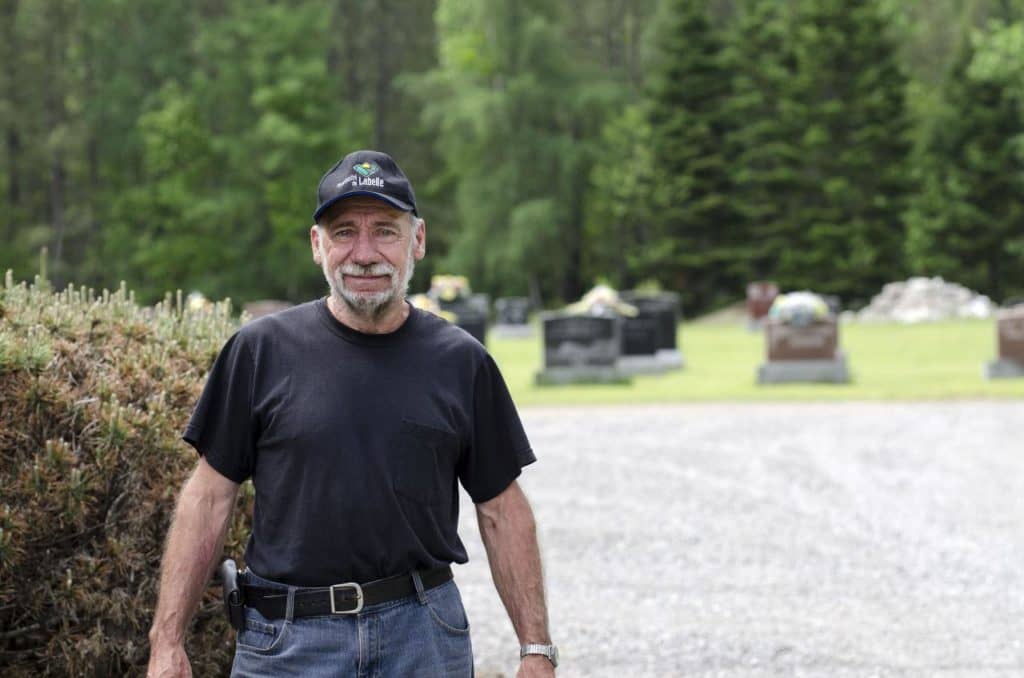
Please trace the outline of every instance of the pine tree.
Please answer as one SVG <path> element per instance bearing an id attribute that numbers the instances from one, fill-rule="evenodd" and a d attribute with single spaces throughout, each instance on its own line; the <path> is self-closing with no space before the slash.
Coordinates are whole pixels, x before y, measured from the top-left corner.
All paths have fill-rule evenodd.
<path id="1" fill-rule="evenodd" d="M 1001 300 L 1005 295 L 1024 293 L 1024 209 L 1019 201 L 1024 189 L 1024 161 L 1016 141 L 1024 131 L 1020 102 L 1012 90 L 1000 83 L 974 77 L 968 72 L 977 52 L 974 44 L 965 43 L 948 74 L 944 89 L 945 112 L 931 128 L 926 148 L 919 161 L 923 187 L 908 214 L 908 256 L 915 272 L 928 275 L 940 275 Z"/>
<path id="2" fill-rule="evenodd" d="M 794 38 L 797 72 L 794 84 L 794 121 L 803 132 L 800 142 L 801 182 L 794 219 L 800 235 L 778 261 L 779 278 L 789 285 L 839 295 L 846 301 L 866 300 L 885 283 L 903 275 L 905 234 L 901 219 L 912 184 L 908 181 L 909 123 L 905 105 L 906 79 L 897 63 L 896 51 L 876 0 L 804 0 L 797 8 Z"/>
<path id="3" fill-rule="evenodd" d="M 729 88 L 729 75 L 723 64 L 722 45 L 705 12 L 704 3 L 697 0 L 670 0 L 665 7 L 664 24 L 660 31 L 658 61 L 650 86 L 654 190 L 653 237 L 639 254 L 646 267 L 666 288 L 680 291 L 685 309 L 699 309 L 738 294 L 745 273 L 744 242 L 734 213 L 727 202 L 728 176 L 724 149 L 725 121 L 723 107 Z"/>
<path id="4" fill-rule="evenodd" d="M 798 227 L 794 220 L 795 198 L 798 194 L 800 155 L 798 144 L 800 131 L 795 124 L 791 89 L 795 68 L 788 23 L 777 0 L 746 0 L 727 48 L 727 57 L 734 71 L 732 90 L 727 110 L 732 130 L 726 135 L 732 182 L 730 200 L 743 226 L 745 236 L 752 245 L 749 255 L 749 273 L 756 278 L 775 277 L 778 263 L 790 248 Z"/>

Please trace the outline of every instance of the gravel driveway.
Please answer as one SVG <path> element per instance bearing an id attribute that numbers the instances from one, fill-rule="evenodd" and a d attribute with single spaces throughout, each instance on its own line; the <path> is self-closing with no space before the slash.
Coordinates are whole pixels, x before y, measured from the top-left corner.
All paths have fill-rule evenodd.
<path id="1" fill-rule="evenodd" d="M 1024 676 L 1024 402 L 967 402 L 963 403 L 661 406 L 649 407 L 530 409 L 521 412 L 539 460 L 520 479 L 533 503 L 540 529 L 553 631 L 564 657 L 560 676 L 693 676 L 738 678 L 752 676 L 1005 678 Z M 479 674 L 515 676 L 517 642 L 491 583 L 471 504 L 464 496 L 462 533 L 472 561 L 456 570 L 473 629 Z"/>

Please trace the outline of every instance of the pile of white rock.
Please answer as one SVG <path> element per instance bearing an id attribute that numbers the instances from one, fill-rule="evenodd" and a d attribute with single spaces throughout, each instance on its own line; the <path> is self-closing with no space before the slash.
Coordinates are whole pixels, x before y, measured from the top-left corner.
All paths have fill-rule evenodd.
<path id="1" fill-rule="evenodd" d="M 946 282 L 940 277 L 914 277 L 904 282 L 895 282 L 885 285 L 881 293 L 874 297 L 869 305 L 853 315 L 856 320 L 889 322 L 912 323 L 964 318 L 979 319 L 989 318 L 995 313 L 996 305 L 986 296 L 978 294 L 959 284 Z"/>

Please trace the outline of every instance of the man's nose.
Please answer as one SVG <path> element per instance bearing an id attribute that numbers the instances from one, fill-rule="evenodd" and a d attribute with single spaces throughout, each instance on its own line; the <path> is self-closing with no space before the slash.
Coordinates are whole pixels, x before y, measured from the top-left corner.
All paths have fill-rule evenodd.
<path id="1" fill-rule="evenodd" d="M 371 234 L 367 232 L 360 232 L 356 238 L 351 254 L 351 257 L 354 262 L 362 265 L 376 263 L 380 261 L 380 256 L 375 243 Z"/>

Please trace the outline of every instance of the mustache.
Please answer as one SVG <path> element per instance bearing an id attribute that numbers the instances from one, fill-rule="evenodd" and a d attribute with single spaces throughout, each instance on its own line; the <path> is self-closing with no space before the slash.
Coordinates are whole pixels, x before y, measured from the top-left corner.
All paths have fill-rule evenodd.
<path id="1" fill-rule="evenodd" d="M 340 268 L 340 272 L 344 275 L 365 276 L 394 276 L 397 270 L 393 265 L 383 262 L 364 266 L 359 264 L 349 263 L 344 265 Z"/>

